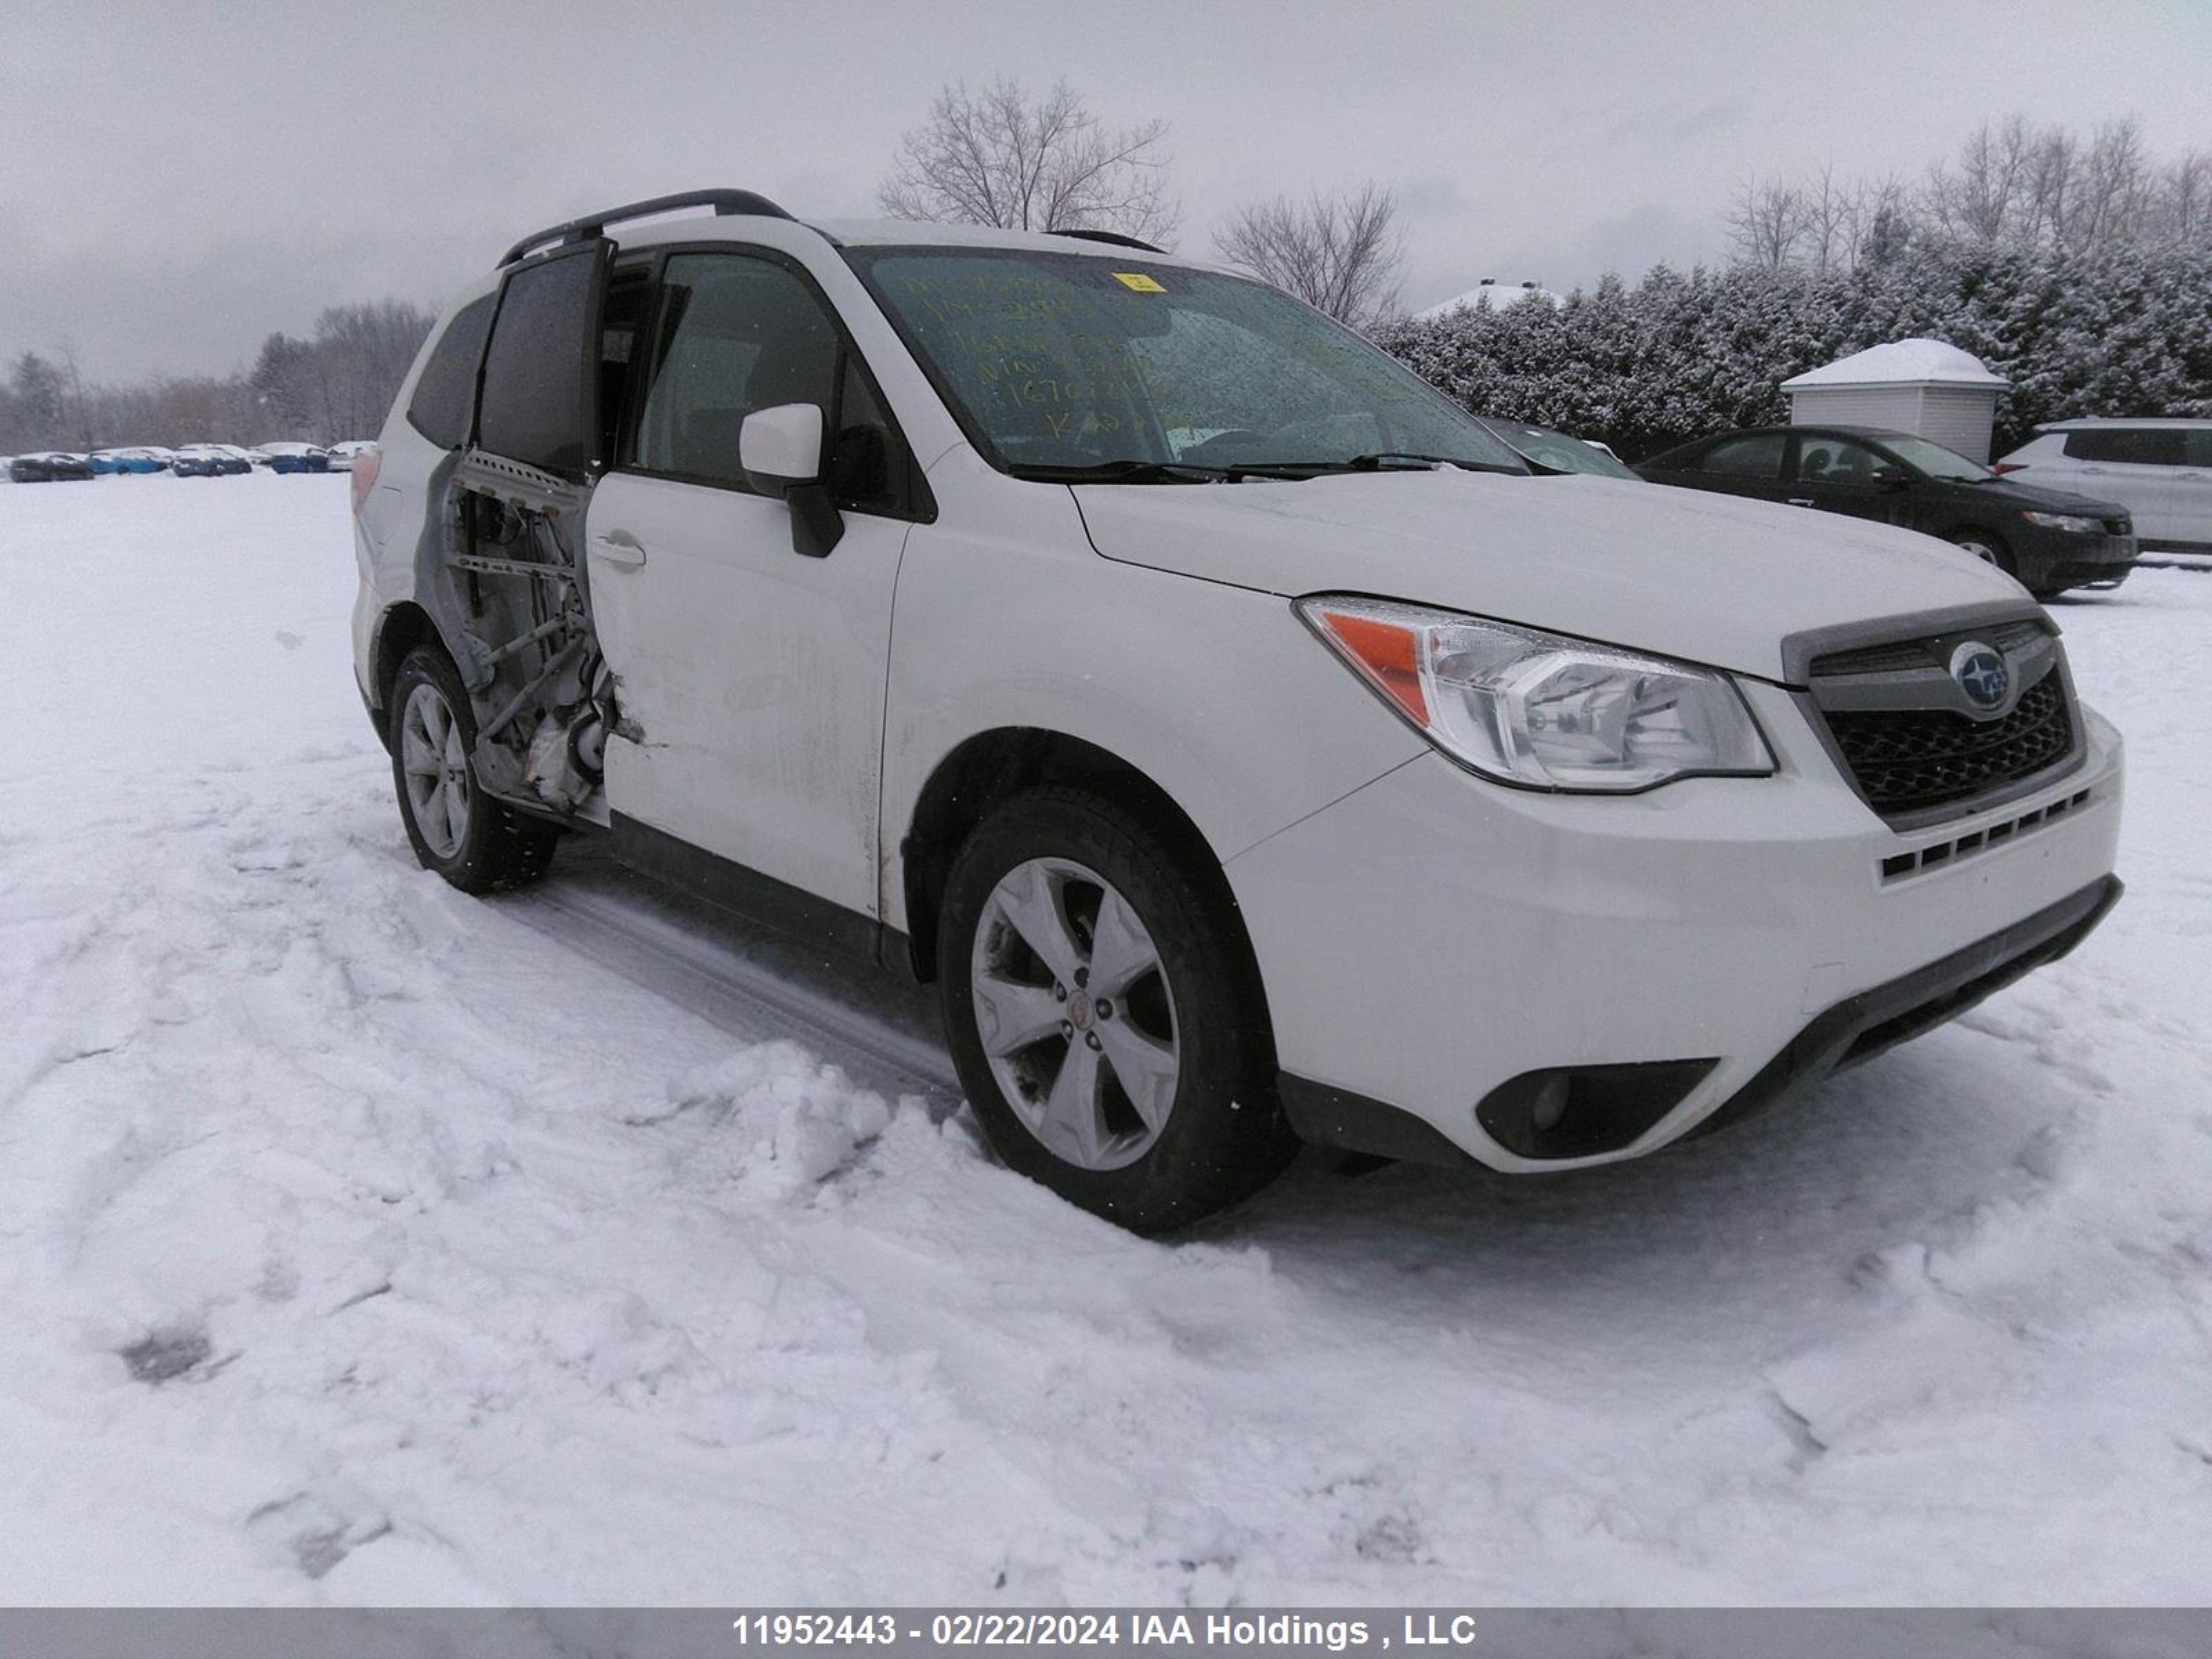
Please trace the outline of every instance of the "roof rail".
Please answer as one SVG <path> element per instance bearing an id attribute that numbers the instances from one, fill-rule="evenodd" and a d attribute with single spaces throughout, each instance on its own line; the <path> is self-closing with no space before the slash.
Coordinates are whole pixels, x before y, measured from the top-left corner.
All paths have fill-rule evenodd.
<path id="1" fill-rule="evenodd" d="M 558 224 L 521 239 L 507 252 L 499 263 L 501 267 L 516 262 L 533 249 L 548 243 L 589 240 L 599 237 L 610 224 L 690 207 L 712 207 L 719 216 L 749 215 L 790 219 L 794 216 L 767 198 L 746 190 L 711 189 L 683 192 L 639 201 Z"/>
<path id="2" fill-rule="evenodd" d="M 1048 231 L 1048 234 L 1088 240 L 1150 252 L 1164 254 L 1167 251 L 1151 243 L 1115 232 L 1086 228 L 1056 228 Z"/>

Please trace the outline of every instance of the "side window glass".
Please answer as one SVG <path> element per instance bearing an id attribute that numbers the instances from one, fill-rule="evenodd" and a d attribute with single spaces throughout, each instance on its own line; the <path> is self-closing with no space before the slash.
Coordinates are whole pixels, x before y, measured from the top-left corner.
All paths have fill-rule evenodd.
<path id="1" fill-rule="evenodd" d="M 608 245 L 600 243 L 526 265 L 509 276 L 486 355 L 477 441 L 485 451 L 557 473 L 580 476 L 592 459 L 599 416 L 594 385 L 598 378 L 597 315 L 603 257 Z"/>
<path id="2" fill-rule="evenodd" d="M 1897 465 L 1862 444 L 1846 439 L 1808 437 L 1802 439 L 1798 477 L 1804 482 L 1838 484 L 1871 485 L 1883 478 L 1901 476 Z"/>
<path id="3" fill-rule="evenodd" d="M 1707 451 L 1698 470 L 1711 474 L 1758 480 L 1777 480 L 1780 475 L 1784 441 L 1783 434 L 1762 434 L 1724 440 Z"/>
<path id="4" fill-rule="evenodd" d="M 2183 464 L 2184 433 L 2179 429 L 2108 428 L 2075 430 L 2066 434 L 2065 453 L 2070 458 L 2095 462 L 2176 466 Z"/>
<path id="5" fill-rule="evenodd" d="M 2185 433 L 2185 465 L 2195 469 L 2212 469 L 2212 427 L 2190 430 Z"/>
<path id="6" fill-rule="evenodd" d="M 489 294 L 459 312 L 436 345 L 419 377 L 408 409 L 408 420 L 426 437 L 448 450 L 458 450 L 468 443 L 474 413 L 477 374 L 497 296 Z"/>
<path id="7" fill-rule="evenodd" d="M 664 268 L 659 350 L 640 411 L 634 462 L 641 468 L 684 478 L 744 488 L 738 436 L 744 416 L 758 410 L 793 403 L 811 403 L 824 410 L 826 433 L 836 400 L 840 341 L 834 324 L 799 276 L 772 261 L 738 255 L 705 253 L 672 255 Z"/>

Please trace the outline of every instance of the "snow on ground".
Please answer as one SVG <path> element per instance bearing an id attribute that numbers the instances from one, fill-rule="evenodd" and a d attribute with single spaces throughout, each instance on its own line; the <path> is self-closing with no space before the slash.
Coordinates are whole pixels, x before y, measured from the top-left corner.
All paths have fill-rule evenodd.
<path id="1" fill-rule="evenodd" d="M 2212 1589 L 2212 769 L 2203 687 L 2212 669 L 2212 575 L 2146 570 L 2120 592 L 2061 605 L 2081 686 L 2131 737 L 2125 904 L 2077 956 L 1787 1111 L 1633 1166 L 1538 1181 L 1393 1169 L 1353 1178 L 1313 1157 L 1263 1199 L 1189 1241 L 1142 1243 L 1066 1207 L 990 1162 L 966 1117 L 850 1082 L 837 1053 L 738 1041 L 653 981 L 564 945 L 542 906 L 465 899 L 414 866 L 349 672 L 343 478 L 259 477 L 1 489 L 0 775 L 0 1601 L 251 1602 L 1325 1601 L 2200 1602 Z M 852 977 L 849 1000 L 897 1006 L 890 987 Z"/>

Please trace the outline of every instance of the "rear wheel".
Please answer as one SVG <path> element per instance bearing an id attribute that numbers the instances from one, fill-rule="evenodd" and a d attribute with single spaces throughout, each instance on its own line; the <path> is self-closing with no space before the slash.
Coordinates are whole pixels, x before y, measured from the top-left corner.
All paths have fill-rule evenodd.
<path id="1" fill-rule="evenodd" d="M 392 765 L 402 817 L 419 862 L 464 892 L 479 893 L 517 888 L 539 878 L 550 864 L 558 831 L 479 792 L 469 758 L 476 738 L 471 704 L 453 668 L 443 653 L 426 647 L 415 649 L 403 661 L 393 680 L 387 707 L 393 723 Z"/>
<path id="2" fill-rule="evenodd" d="M 949 876 L 939 933 L 939 977 L 948 1035 L 964 1089 L 994 1147 L 1006 1164 L 1083 1207 L 1139 1232 L 1157 1231 L 1193 1220 L 1244 1197 L 1278 1174 L 1297 1146 L 1274 1098 L 1272 1048 L 1250 953 L 1225 904 L 1194 876 L 1184 854 L 1135 813 L 1078 791 L 1043 787 L 1017 797 L 988 818 L 962 849 Z"/>

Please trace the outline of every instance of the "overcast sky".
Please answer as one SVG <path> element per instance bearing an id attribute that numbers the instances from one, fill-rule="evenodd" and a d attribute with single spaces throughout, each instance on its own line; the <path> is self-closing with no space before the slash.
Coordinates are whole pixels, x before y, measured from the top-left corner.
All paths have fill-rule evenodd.
<path id="1" fill-rule="evenodd" d="M 2016 111 L 2082 127 L 2132 112 L 2158 155 L 2212 145 L 2212 0 L 1697 0 L 1473 4 L 1034 0 L 1027 4 L 653 3 L 514 7 L 447 3 L 0 3 L 0 356 L 70 346 L 92 379 L 238 369 L 270 331 L 307 331 L 323 305 L 392 295 L 434 306 L 524 231 L 622 200 L 713 184 L 761 189 L 803 217 L 867 215 L 896 143 L 947 80 L 1067 78 L 1111 122 L 1167 119 L 1187 252 L 1205 252 L 1219 215 L 1240 200 L 1374 176 L 1400 189 L 1407 233 L 1407 301 L 1418 307 L 1492 276 L 1571 288 L 1605 271 L 1712 258 L 1725 246 L 1718 214 L 1748 173 L 1919 173 L 1984 117 Z"/>

